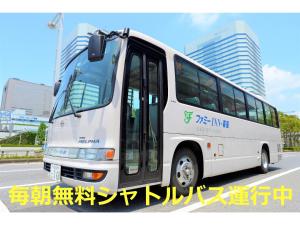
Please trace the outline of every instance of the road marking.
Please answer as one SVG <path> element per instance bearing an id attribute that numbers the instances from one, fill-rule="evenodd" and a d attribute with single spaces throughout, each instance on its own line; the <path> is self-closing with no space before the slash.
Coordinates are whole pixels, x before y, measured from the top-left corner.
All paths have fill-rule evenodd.
<path id="1" fill-rule="evenodd" d="M 48 182 L 33 183 L 29 184 L 19 184 L 7 186 L 0 187 L 0 190 L 4 189 L 8 189 L 13 187 L 14 186 L 22 186 L 22 187 L 26 186 L 24 187 L 29 186 L 41 185 L 48 184 L 54 184 L 59 182 L 55 181 L 50 181 Z"/>
<path id="2" fill-rule="evenodd" d="M 20 172 L 35 171 L 40 171 L 38 170 L 43 171 L 43 169 L 41 168 L 37 168 L 39 169 L 32 169 L 18 170 L 12 170 L 0 171 L 0 173 L 5 173 L 16 172 Z"/>
<path id="3" fill-rule="evenodd" d="M 5 204 L 0 200 L 0 213 L 8 213 L 9 211 Z"/>
<path id="4" fill-rule="evenodd" d="M 300 167 L 298 167 L 293 169 L 277 174 L 255 182 L 251 183 L 247 185 L 242 185 L 245 186 L 252 187 L 265 183 L 269 181 L 280 177 L 291 173 L 296 171 L 300 170 Z M 205 204 L 200 203 L 202 202 L 198 202 L 191 205 L 178 209 L 171 211 L 176 213 L 179 212 L 190 212 L 203 207 L 208 206 Z M 228 191 L 230 192 L 223 193 L 221 196 L 223 199 L 228 198 L 233 191 Z M 205 201 L 208 201 L 214 198 L 210 198 Z"/>
<path id="5" fill-rule="evenodd" d="M 296 157 L 300 156 L 298 155 L 283 155 L 283 158 Z"/>

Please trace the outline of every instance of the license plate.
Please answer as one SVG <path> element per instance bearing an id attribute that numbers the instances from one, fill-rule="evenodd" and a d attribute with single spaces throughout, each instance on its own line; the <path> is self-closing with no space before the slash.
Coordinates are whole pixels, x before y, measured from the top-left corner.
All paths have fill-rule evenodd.
<path id="1" fill-rule="evenodd" d="M 57 165 L 51 164 L 50 173 L 49 175 L 51 179 L 57 181 L 61 181 L 61 166 Z"/>

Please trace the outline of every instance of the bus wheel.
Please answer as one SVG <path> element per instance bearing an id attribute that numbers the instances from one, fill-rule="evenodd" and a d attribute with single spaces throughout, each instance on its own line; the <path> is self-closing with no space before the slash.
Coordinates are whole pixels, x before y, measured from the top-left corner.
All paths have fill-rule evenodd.
<path id="1" fill-rule="evenodd" d="M 172 165 L 171 178 L 171 185 L 172 187 L 176 187 L 176 193 L 179 195 L 183 195 L 185 196 L 189 194 L 189 187 L 195 187 L 198 177 L 198 167 L 197 160 L 193 152 L 188 148 L 183 147 L 182 149 L 181 149 L 175 154 Z"/>
<path id="2" fill-rule="evenodd" d="M 260 173 L 267 173 L 269 170 L 269 158 L 266 150 L 264 149 L 262 149 L 261 156 L 261 164 L 258 168 Z"/>

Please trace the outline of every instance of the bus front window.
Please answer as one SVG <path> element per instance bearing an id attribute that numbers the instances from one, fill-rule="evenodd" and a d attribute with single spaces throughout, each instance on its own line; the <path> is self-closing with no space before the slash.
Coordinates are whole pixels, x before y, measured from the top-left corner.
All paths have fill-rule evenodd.
<path id="1" fill-rule="evenodd" d="M 110 103 L 113 93 L 115 77 L 121 42 L 120 38 L 115 38 L 112 40 L 108 40 L 106 44 L 106 48 L 104 57 L 101 61 L 91 62 L 88 60 L 87 49 L 80 53 L 76 58 L 72 60 L 63 74 L 62 79 L 61 86 L 58 93 L 55 107 L 52 113 L 52 118 L 56 118 L 73 113 L 73 110 L 77 112 L 85 111 L 91 109 L 102 107 Z"/>

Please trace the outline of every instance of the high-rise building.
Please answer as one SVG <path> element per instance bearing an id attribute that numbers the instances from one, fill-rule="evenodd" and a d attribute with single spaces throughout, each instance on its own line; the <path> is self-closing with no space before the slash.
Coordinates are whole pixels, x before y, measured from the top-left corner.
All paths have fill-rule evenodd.
<path id="1" fill-rule="evenodd" d="M 264 80 L 262 70 L 259 41 L 256 35 L 246 23 L 242 21 L 237 21 L 216 32 L 211 33 L 190 44 L 185 46 L 185 54 L 205 66 L 221 75 L 240 86 L 257 95 L 265 97 L 265 93 Z"/>
<path id="2" fill-rule="evenodd" d="M 89 24 L 85 23 L 80 23 L 64 42 L 64 46 L 62 51 L 61 72 L 61 77 L 66 67 L 72 58 L 88 45 L 90 35 L 87 33 L 93 33 L 97 28 Z M 88 107 L 87 104 L 91 103 L 91 105 L 94 101 L 98 101 L 99 91 L 98 87 L 94 85 L 90 84 L 83 83 L 78 81 L 74 81 L 70 94 L 70 99 L 72 102 L 74 107 L 78 107 L 84 102 L 83 107 Z M 83 99 L 77 96 L 82 96 L 82 92 L 85 92 L 84 98 L 88 98 L 86 96 L 90 99 Z"/>
<path id="3" fill-rule="evenodd" d="M 2 99 L 1 106 L 1 110 L 7 111 L 11 111 L 19 109 L 25 110 L 25 115 L 31 116 L 48 117 L 50 116 L 51 108 L 52 107 L 53 87 L 42 84 L 38 84 L 13 78 L 8 80 L 3 89 Z"/>
<path id="4" fill-rule="evenodd" d="M 80 23 L 72 33 L 68 35 L 68 37 L 64 40 L 62 53 L 61 58 L 61 63 L 60 72 L 61 76 L 64 71 L 66 66 L 75 55 L 88 45 L 89 37 L 88 33 L 93 33 L 96 29 L 96 27 L 86 23 Z"/>

